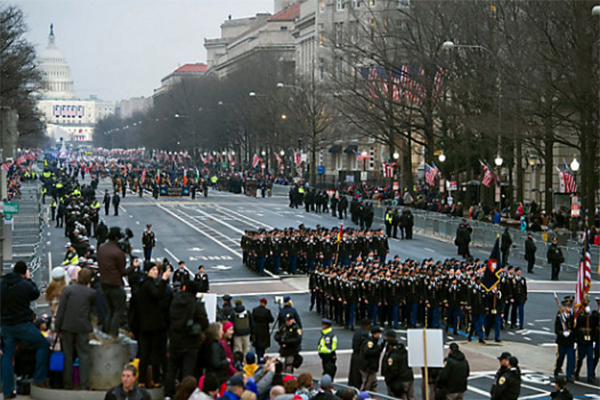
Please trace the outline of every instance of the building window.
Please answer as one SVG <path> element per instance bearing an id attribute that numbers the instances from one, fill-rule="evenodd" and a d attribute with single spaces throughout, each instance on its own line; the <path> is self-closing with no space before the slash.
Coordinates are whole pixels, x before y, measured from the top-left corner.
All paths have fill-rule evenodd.
<path id="1" fill-rule="evenodd" d="M 337 11 L 341 11 L 344 10 L 345 7 L 344 0 L 336 0 L 336 9 Z"/>
<path id="2" fill-rule="evenodd" d="M 280 29 L 282 31 L 287 31 L 288 29 L 288 27 L 286 26 L 281 26 Z"/>
<path id="3" fill-rule="evenodd" d="M 325 11 L 325 0 L 320 0 L 319 3 L 319 9 L 321 13 Z"/>
<path id="4" fill-rule="evenodd" d="M 338 47 L 342 46 L 343 42 L 343 23 L 336 23 L 335 26 L 335 43 Z"/>
<path id="5" fill-rule="evenodd" d="M 325 33 L 322 29 L 319 34 L 319 44 L 322 46 L 324 46 L 325 42 Z"/>
<path id="6" fill-rule="evenodd" d="M 397 5 L 398 8 L 410 8 L 410 0 L 398 0 Z"/>
<path id="7" fill-rule="evenodd" d="M 322 65 L 319 65 L 318 68 L 318 79 L 319 81 L 323 81 L 324 79 L 324 69 Z"/>
<path id="8" fill-rule="evenodd" d="M 361 2 L 361 0 L 353 0 L 352 3 L 353 8 L 355 9 L 360 8 Z"/>

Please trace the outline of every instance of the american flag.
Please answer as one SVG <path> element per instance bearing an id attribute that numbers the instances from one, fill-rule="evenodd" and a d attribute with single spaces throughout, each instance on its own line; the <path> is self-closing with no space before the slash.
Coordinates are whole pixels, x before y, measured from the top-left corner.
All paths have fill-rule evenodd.
<path id="1" fill-rule="evenodd" d="M 257 168 L 257 167 L 261 162 L 262 164 L 262 160 L 256 153 L 253 158 L 252 166 L 253 168 Z"/>
<path id="2" fill-rule="evenodd" d="M 480 163 L 484 171 L 484 175 L 481 183 L 485 186 L 489 187 L 491 183 L 497 179 L 497 175 L 494 173 L 492 168 L 488 164 L 481 161 L 480 162 Z"/>
<path id="3" fill-rule="evenodd" d="M 13 164 L 12 160 L 11 162 L 7 162 L 2 164 L 1 168 L 5 171 L 8 172 L 10 168 Z"/>
<path id="4" fill-rule="evenodd" d="M 428 184 L 432 187 L 436 186 L 435 185 L 435 178 L 437 174 L 435 169 L 429 165 L 430 164 L 425 163 L 425 176 L 427 184 Z"/>
<path id="5" fill-rule="evenodd" d="M 393 177 L 395 168 L 397 164 L 394 162 L 395 163 L 390 163 L 386 162 L 385 164 L 384 162 L 384 175 L 386 178 L 390 178 Z"/>
<path id="6" fill-rule="evenodd" d="M 564 164 L 564 169 L 562 173 L 564 184 L 565 193 L 576 193 L 577 191 L 577 185 L 575 181 L 574 177 L 571 171 L 566 163 L 562 163 Z"/>
<path id="7" fill-rule="evenodd" d="M 581 259 L 579 264 L 576 288 L 574 312 L 574 319 L 576 320 L 579 313 L 585 306 L 585 300 L 589 292 L 591 284 L 591 259 L 589 242 L 588 231 L 586 230 L 584 238 L 584 246 L 583 246 Z"/>
<path id="8" fill-rule="evenodd" d="M 275 158 L 278 164 L 278 165 L 282 164 L 283 160 L 281 158 L 278 154 L 274 153 Z"/>
<path id="9" fill-rule="evenodd" d="M 302 152 L 296 152 L 295 155 L 295 161 L 298 166 L 300 165 L 302 160 L 301 153 Z"/>

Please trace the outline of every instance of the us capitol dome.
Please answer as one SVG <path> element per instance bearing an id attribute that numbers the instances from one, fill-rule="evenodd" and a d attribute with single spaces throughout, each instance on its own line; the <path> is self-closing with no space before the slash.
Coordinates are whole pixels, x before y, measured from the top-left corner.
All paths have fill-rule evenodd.
<path id="1" fill-rule="evenodd" d="M 70 73 L 70 68 L 65 57 L 57 47 L 53 24 L 51 24 L 47 47 L 38 57 L 38 67 L 42 74 L 43 80 L 41 98 L 38 102 L 38 108 L 42 114 L 48 136 L 57 141 L 62 140 L 69 142 L 92 142 L 94 127 L 99 120 L 115 113 L 115 103 L 98 99 L 96 95 L 92 95 L 87 99 L 77 98 L 74 93 L 74 83 Z"/>

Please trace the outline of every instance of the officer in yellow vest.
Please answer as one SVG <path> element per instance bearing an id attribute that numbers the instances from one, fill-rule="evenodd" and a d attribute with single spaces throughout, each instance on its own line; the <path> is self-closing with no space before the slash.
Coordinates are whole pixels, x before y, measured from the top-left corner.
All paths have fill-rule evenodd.
<path id="1" fill-rule="evenodd" d="M 323 375 L 328 374 L 333 379 L 337 371 L 336 363 L 337 359 L 336 353 L 338 342 L 337 336 L 333 332 L 331 325 L 332 325 L 332 321 L 328 319 L 322 319 L 322 326 L 321 337 L 318 343 L 318 354 L 322 361 Z"/>

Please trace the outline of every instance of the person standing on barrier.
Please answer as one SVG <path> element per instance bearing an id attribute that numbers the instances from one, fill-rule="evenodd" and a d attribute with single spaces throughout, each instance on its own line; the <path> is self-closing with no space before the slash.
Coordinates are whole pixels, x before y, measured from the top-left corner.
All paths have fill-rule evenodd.
<path id="1" fill-rule="evenodd" d="M 1 306 L 1 336 L 3 344 L 2 348 L 3 354 L 1 364 L 4 399 L 16 398 L 14 391 L 14 374 L 13 361 L 18 341 L 25 342 L 35 348 L 35 370 L 33 378 L 34 385 L 46 385 L 50 352 L 49 343 L 33 323 L 34 315 L 30 307 L 30 303 L 39 297 L 40 293 L 36 285 L 31 279 L 30 271 L 24 261 L 18 261 L 11 272 L 2 277 L 0 286 Z"/>
<path id="2" fill-rule="evenodd" d="M 337 371 L 337 365 L 336 367 L 337 358 L 336 353 L 338 342 L 337 336 L 333 333 L 332 326 L 332 321 L 328 319 L 322 319 L 322 326 L 321 337 L 318 343 L 318 353 L 322 363 L 323 373 L 330 375 L 332 379 L 334 379 Z"/>

